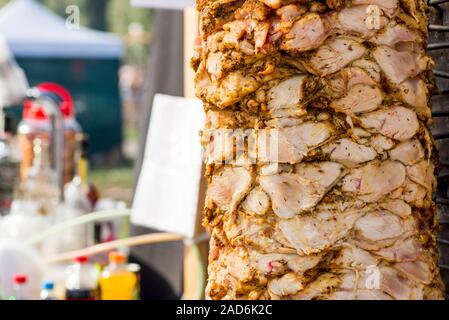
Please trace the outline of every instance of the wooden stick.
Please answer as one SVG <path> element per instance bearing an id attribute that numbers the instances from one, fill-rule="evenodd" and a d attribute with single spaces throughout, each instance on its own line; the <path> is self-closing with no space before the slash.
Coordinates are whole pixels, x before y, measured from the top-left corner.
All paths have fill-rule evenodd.
<path id="1" fill-rule="evenodd" d="M 151 234 L 143 235 L 105 243 L 79 250 L 64 253 L 52 256 L 46 259 L 46 263 L 56 263 L 74 259 L 80 256 L 90 256 L 116 249 L 116 248 L 121 247 L 129 247 L 150 244 L 154 243 L 169 242 L 175 241 L 184 240 L 184 237 L 180 235 L 171 233 L 155 233 Z"/>

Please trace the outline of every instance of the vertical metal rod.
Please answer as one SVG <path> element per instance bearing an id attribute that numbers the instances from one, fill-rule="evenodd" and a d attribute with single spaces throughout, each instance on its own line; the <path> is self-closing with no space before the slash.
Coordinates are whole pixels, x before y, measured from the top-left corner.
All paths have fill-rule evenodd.
<path id="1" fill-rule="evenodd" d="M 433 6 L 449 2 L 449 0 L 429 0 L 428 3 L 428 5 Z"/>
<path id="2" fill-rule="evenodd" d="M 433 72 L 435 76 L 442 78 L 449 79 L 449 72 L 442 70 L 435 69 Z"/>
<path id="3" fill-rule="evenodd" d="M 0 105 L 0 139 L 5 132 L 6 128 L 6 123 L 5 125 L 6 120 L 6 116 L 2 105 Z"/>
<path id="4" fill-rule="evenodd" d="M 435 111 L 433 112 L 432 113 L 432 117 L 449 117 L 449 111 Z"/>
<path id="5" fill-rule="evenodd" d="M 441 32 L 449 32 L 449 26 L 441 25 L 429 24 L 428 26 L 428 30 L 430 31 Z"/>
<path id="6" fill-rule="evenodd" d="M 427 50 L 431 50 L 448 49 L 449 47 L 449 42 L 440 42 L 436 43 L 428 44 L 427 49 Z"/>

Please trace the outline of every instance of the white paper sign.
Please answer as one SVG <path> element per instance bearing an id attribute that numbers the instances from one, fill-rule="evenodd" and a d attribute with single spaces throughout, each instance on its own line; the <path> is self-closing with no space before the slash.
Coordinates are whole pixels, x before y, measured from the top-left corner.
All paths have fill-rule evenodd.
<path id="1" fill-rule="evenodd" d="M 195 0 L 132 0 L 132 5 L 138 7 L 160 8 L 163 9 L 182 9 L 190 7 L 195 7 Z"/>
<path id="2" fill-rule="evenodd" d="M 131 221 L 135 224 L 157 229 L 163 231 L 179 233 L 190 239 L 194 238 L 200 183 L 202 172 L 202 151 L 200 142 L 199 131 L 204 128 L 204 115 L 201 101 L 162 95 L 156 95 L 154 100 L 143 165 L 137 188 L 132 211 Z"/>

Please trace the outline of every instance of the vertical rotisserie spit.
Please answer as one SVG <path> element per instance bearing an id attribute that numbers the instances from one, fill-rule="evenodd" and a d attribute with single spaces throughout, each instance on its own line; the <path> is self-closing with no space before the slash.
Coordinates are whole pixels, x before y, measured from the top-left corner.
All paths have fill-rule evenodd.
<path id="1" fill-rule="evenodd" d="M 206 127 L 202 135 L 209 182 L 204 223 L 212 235 L 207 296 L 212 299 L 440 299 L 444 297 L 439 273 L 436 240 L 438 224 L 432 195 L 436 188 L 437 156 L 428 126 L 431 122 L 430 95 L 433 86 L 432 59 L 426 54 L 427 36 L 426 2 L 419 0 L 330 0 L 326 1 L 262 0 L 197 0 L 201 24 L 201 42 L 193 60 L 196 76 L 197 95 L 203 100 L 207 118 Z"/>

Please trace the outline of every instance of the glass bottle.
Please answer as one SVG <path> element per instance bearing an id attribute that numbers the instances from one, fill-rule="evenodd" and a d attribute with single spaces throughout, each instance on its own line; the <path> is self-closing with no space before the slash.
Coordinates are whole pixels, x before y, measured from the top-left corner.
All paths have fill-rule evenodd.
<path id="1" fill-rule="evenodd" d="M 101 294 L 102 300 L 133 300 L 134 298 L 135 289 L 137 282 L 136 274 L 130 271 L 126 266 L 126 257 L 122 254 L 118 252 L 112 252 L 109 256 L 110 263 L 104 270 L 101 277 L 100 282 Z"/>
<path id="2" fill-rule="evenodd" d="M 71 219 L 93 212 L 95 203 L 98 199 L 98 194 L 95 188 L 88 184 L 88 141 L 86 136 L 80 134 L 77 139 L 78 143 L 77 162 L 77 168 L 75 176 L 70 182 L 65 185 L 64 191 L 64 195 L 66 211 L 66 218 Z M 73 250 L 80 249 L 87 246 L 93 245 L 94 241 L 94 223 L 90 223 L 85 225 L 79 226 L 72 228 L 71 234 L 67 234 L 67 243 L 72 243 L 72 247 L 67 249 Z"/>
<path id="3" fill-rule="evenodd" d="M 65 300 L 98 300 L 98 279 L 97 272 L 94 266 L 89 263 L 89 259 L 85 256 L 75 258 L 75 262 L 69 269 L 69 273 L 66 281 Z"/>
<path id="4" fill-rule="evenodd" d="M 38 139 L 33 140 L 33 151 L 34 155 L 32 167 L 28 170 L 26 179 L 23 184 L 22 189 L 22 194 L 23 200 L 31 202 L 37 205 L 37 213 L 41 215 L 46 215 L 54 213 L 59 202 L 59 194 L 60 192 L 57 185 L 57 177 L 55 172 L 51 168 L 51 164 L 49 154 L 49 146 L 44 140 Z"/>

